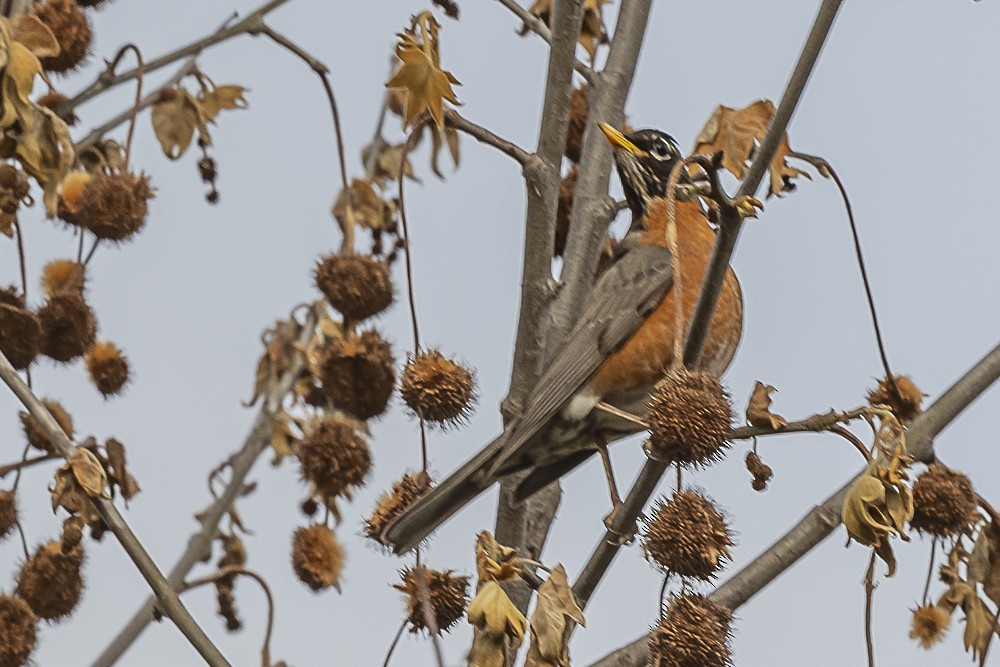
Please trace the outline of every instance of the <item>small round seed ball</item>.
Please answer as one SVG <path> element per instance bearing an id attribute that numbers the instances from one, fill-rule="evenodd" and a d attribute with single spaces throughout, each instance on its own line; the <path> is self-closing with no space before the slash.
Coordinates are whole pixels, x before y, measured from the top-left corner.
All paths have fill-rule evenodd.
<path id="1" fill-rule="evenodd" d="M 93 344 L 96 333 L 96 321 L 92 311 L 79 293 L 61 292 L 50 297 L 38 312 L 43 337 L 42 346 L 42 353 L 56 361 L 69 362 L 83 355 L 88 348 Z"/>
<path id="2" fill-rule="evenodd" d="M 371 469 L 372 463 L 368 445 L 352 426 L 333 417 L 327 416 L 318 421 L 296 445 L 296 453 L 300 461 L 303 478 L 311 484 L 324 501 L 330 500 L 353 487 L 362 485 Z"/>
<path id="3" fill-rule="evenodd" d="M 475 377 L 472 371 L 445 357 L 437 350 L 428 350 L 411 357 L 403 371 L 400 392 L 404 401 L 414 414 L 430 422 L 442 425 L 453 425 L 463 422 L 471 411 L 475 398 Z"/>
<path id="4" fill-rule="evenodd" d="M 26 601 L 16 595 L 0 595 L 0 667 L 20 667 L 27 664 L 36 642 L 37 626 L 37 617 Z"/>
<path id="5" fill-rule="evenodd" d="M 43 341 L 43 335 L 41 323 L 37 315 L 26 308 L 21 300 L 20 305 L 0 301 L 0 350 L 8 359 L 15 369 L 22 370 L 28 368 L 37 356 L 41 349 Z"/>
<path id="6" fill-rule="evenodd" d="M 146 175 L 127 173 L 97 175 L 86 183 L 77 203 L 77 209 L 73 214 L 74 221 L 91 231 L 98 239 L 122 242 L 129 239 L 144 227 L 148 211 L 147 201 L 154 196 Z"/>
<path id="7" fill-rule="evenodd" d="M 731 664 L 731 628 L 732 614 L 729 610 L 714 603 L 702 595 L 674 595 L 669 602 L 666 613 L 657 627 L 653 628 L 648 641 L 649 664 L 664 667 L 725 667 Z"/>
<path id="8" fill-rule="evenodd" d="M 332 531 L 326 525 L 315 524 L 296 529 L 293 538 L 292 556 L 291 556 L 293 568 L 298 578 L 316 592 L 331 587 L 340 590 L 340 577 L 344 562 L 344 551 Z"/>
<path id="9" fill-rule="evenodd" d="M 647 447 L 650 454 L 658 459 L 692 465 L 704 465 L 721 459 L 728 444 L 726 440 L 732 424 L 733 414 L 730 397 L 716 376 L 700 371 L 674 370 L 658 383 L 650 400 L 647 411 L 650 435 Z"/>
<path id="10" fill-rule="evenodd" d="M 333 340 L 320 362 L 320 378 L 323 390 L 336 407 L 362 420 L 370 419 L 385 412 L 395 384 L 395 363 L 392 357 L 391 346 L 375 330 L 370 330 L 348 340 Z"/>
<path id="11" fill-rule="evenodd" d="M 868 400 L 871 405 L 880 404 L 887 405 L 901 423 L 908 423 L 922 412 L 922 405 L 923 394 L 908 376 L 894 375 L 893 379 L 898 393 L 894 391 L 888 380 L 884 378 L 880 380 L 878 386 L 868 393 Z"/>
<path id="12" fill-rule="evenodd" d="M 710 499 L 695 491 L 689 490 L 672 495 L 668 502 L 659 501 L 651 516 L 646 518 L 642 540 L 642 547 L 647 559 L 654 561 L 663 571 L 706 581 L 713 579 L 729 556 L 729 547 L 733 545 L 726 519 Z"/>
<path id="13" fill-rule="evenodd" d="M 384 262 L 369 255 L 339 254 L 334 253 L 323 257 L 318 264 L 315 273 L 316 284 L 332 306 L 350 320 L 361 321 L 380 313 L 390 306 L 394 299 L 394 291 L 388 268 Z"/>
<path id="14" fill-rule="evenodd" d="M 914 514 L 910 521 L 910 526 L 919 531 L 941 537 L 957 536 L 977 517 L 977 497 L 969 478 L 960 472 L 953 471 L 940 464 L 933 463 L 917 478 L 913 486 Z"/>
<path id="15" fill-rule="evenodd" d="M 43 69 L 50 72 L 63 73 L 77 68 L 88 57 L 92 36 L 89 20 L 85 13 L 78 5 L 77 0 L 45 0 L 35 6 L 33 10 L 35 14 L 52 32 L 60 48 L 59 53 L 54 56 L 48 56 L 40 59 Z"/>
<path id="16" fill-rule="evenodd" d="M 412 633 L 422 630 L 432 631 L 432 626 L 424 612 L 424 597 L 421 593 L 421 588 L 426 587 L 426 595 L 429 599 L 434 618 L 433 628 L 437 630 L 438 634 L 451 628 L 464 616 L 468 601 L 468 593 L 469 577 L 452 574 L 452 571 L 440 571 L 421 567 L 416 569 L 407 568 L 401 571 L 402 583 L 394 585 L 396 589 L 405 593 L 407 600 L 407 619 Z"/>
<path id="17" fill-rule="evenodd" d="M 124 389 L 130 378 L 128 359 L 114 343 L 108 342 L 98 342 L 93 345 L 86 355 L 86 364 L 92 382 L 105 398 L 120 394 Z"/>
<path id="18" fill-rule="evenodd" d="M 44 545 L 39 546 L 35 553 L 23 565 L 18 576 L 16 594 L 25 600 L 39 618 L 53 621 L 63 619 L 71 614 L 79 602 L 83 588 L 81 570 L 84 559 L 84 551 L 82 545 L 78 544 L 67 552 L 63 551 L 61 541 L 52 541 Z"/>
<path id="19" fill-rule="evenodd" d="M 37 421 L 31 414 L 22 410 L 19 414 L 26 439 L 31 446 L 42 451 L 54 454 L 57 453 L 54 446 Z M 49 399 L 42 399 L 43 404 L 68 437 L 72 440 L 74 436 L 74 426 L 72 418 L 59 402 Z"/>
<path id="20" fill-rule="evenodd" d="M 2 540 L 11 533 L 18 520 L 18 512 L 15 492 L 6 490 L 0 490 L 0 540 Z"/>

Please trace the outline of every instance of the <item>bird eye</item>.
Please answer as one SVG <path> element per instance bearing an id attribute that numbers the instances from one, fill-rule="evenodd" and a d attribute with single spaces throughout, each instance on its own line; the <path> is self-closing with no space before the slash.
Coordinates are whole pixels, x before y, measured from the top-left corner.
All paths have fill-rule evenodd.
<path id="1" fill-rule="evenodd" d="M 668 157 L 670 154 L 669 148 L 667 147 L 666 143 L 661 140 L 657 140 L 653 145 L 653 149 L 656 156 L 662 159 Z"/>

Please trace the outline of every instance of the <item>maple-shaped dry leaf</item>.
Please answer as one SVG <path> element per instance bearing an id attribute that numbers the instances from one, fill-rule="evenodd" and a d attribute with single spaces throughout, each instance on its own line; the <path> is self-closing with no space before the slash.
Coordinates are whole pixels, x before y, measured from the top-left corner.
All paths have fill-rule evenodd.
<path id="1" fill-rule="evenodd" d="M 694 153 L 710 153 L 723 150 L 723 167 L 738 178 L 742 178 L 752 155 L 766 133 L 775 109 L 770 100 L 759 100 L 742 109 L 735 109 L 722 105 L 717 107 L 695 141 Z M 768 195 L 779 195 L 794 188 L 793 179 L 799 176 L 811 178 L 808 173 L 788 165 L 786 159 L 792 152 L 785 132 L 769 166 L 770 177 Z"/>
<path id="2" fill-rule="evenodd" d="M 211 140 L 207 130 L 207 119 L 200 101 L 183 88 L 162 89 L 159 99 L 153 106 L 151 116 L 154 132 L 165 155 L 171 160 L 175 160 L 182 156 L 191 143 L 196 129 L 205 144 L 210 144 Z"/>
<path id="3" fill-rule="evenodd" d="M 244 94 L 249 90 L 239 85 L 222 85 L 200 93 L 198 99 L 206 120 L 213 121 L 218 115 L 221 110 L 244 109 L 248 108 L 248 104 Z"/>
<path id="4" fill-rule="evenodd" d="M 496 581 L 488 581 L 479 587 L 476 595 L 470 603 L 467 612 L 468 620 L 476 629 L 469 655 L 469 666 L 474 667 L 505 667 L 507 647 L 516 648 L 520 645 L 527 625 L 527 620 L 513 604 L 507 595 Z"/>
<path id="5" fill-rule="evenodd" d="M 396 55 L 402 61 L 399 67 L 386 83 L 385 87 L 405 90 L 404 116 L 404 130 L 424 111 L 428 111 L 438 127 L 444 127 L 443 104 L 445 100 L 457 106 L 461 105 L 452 89 L 452 85 L 462 85 L 449 71 L 440 70 L 435 43 L 419 43 L 410 33 L 401 33 L 399 42 L 396 48 Z M 437 26 L 432 17 L 426 20 Z"/>
<path id="6" fill-rule="evenodd" d="M 787 421 L 779 415 L 775 414 L 770 410 L 771 402 L 770 394 L 777 389 L 770 385 L 764 385 L 761 381 L 756 381 L 754 389 L 748 403 L 746 414 L 747 421 L 754 427 L 779 430 L 787 425 Z"/>
<path id="7" fill-rule="evenodd" d="M 560 563 L 551 572 L 548 578 L 538 589 L 537 602 L 530 621 L 530 635 L 531 639 L 526 658 L 525 667 L 570 667 L 568 646 L 569 632 L 574 623 L 585 626 L 585 619 L 569 585 L 564 567 Z"/>

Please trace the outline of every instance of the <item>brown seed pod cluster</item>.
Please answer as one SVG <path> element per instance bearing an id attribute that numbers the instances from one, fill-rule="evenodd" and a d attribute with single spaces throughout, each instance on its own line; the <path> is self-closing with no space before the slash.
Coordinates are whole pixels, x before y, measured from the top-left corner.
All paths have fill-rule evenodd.
<path id="1" fill-rule="evenodd" d="M 92 382 L 105 397 L 116 395 L 122 392 L 129 380 L 129 361 L 114 343 L 108 342 L 97 342 L 88 351 L 85 358 L 88 371 Z"/>
<path id="2" fill-rule="evenodd" d="M 732 615 L 731 611 L 714 603 L 702 595 L 673 595 L 663 618 L 657 627 L 653 628 L 648 641 L 649 664 L 664 667 L 725 667 L 732 664 L 730 644 Z"/>
<path id="3" fill-rule="evenodd" d="M 417 417 L 442 426 L 453 425 L 463 422 L 471 412 L 476 396 L 474 372 L 443 356 L 439 350 L 422 351 L 409 359 L 402 374 L 400 392 L 404 401 Z"/>
<path id="4" fill-rule="evenodd" d="M 337 408 L 349 413 L 358 419 L 366 420 L 384 413 L 395 385 L 395 363 L 392 356 L 390 344 L 376 331 L 370 330 L 348 340 L 332 340 L 320 363 L 320 378 L 324 392 Z"/>
<path id="5" fill-rule="evenodd" d="M 912 610 L 912 622 L 910 638 L 918 641 L 923 649 L 930 649 L 943 639 L 950 624 L 951 616 L 945 609 L 933 604 L 926 604 Z"/>
<path id="6" fill-rule="evenodd" d="M 402 583 L 393 586 L 407 596 L 407 619 L 412 633 L 422 630 L 432 631 L 436 629 L 438 634 L 451 628 L 464 616 L 468 601 L 468 593 L 469 577 L 452 574 L 452 571 L 441 571 L 420 567 L 414 569 L 408 568 L 401 571 Z M 433 624 L 429 623 L 425 611 L 424 599 L 429 600 L 433 615 Z"/>
<path id="7" fill-rule="evenodd" d="M 85 184 L 77 202 L 77 209 L 72 215 L 77 223 L 90 231 L 99 239 L 120 242 L 128 240 L 144 226 L 148 211 L 148 201 L 154 194 L 146 175 L 126 173 L 102 174 L 96 175 Z"/>
<path id="8" fill-rule="evenodd" d="M 751 485 L 754 490 L 759 492 L 766 490 L 767 484 L 773 475 L 773 471 L 771 467 L 764 463 L 758 454 L 753 451 L 749 451 L 745 458 L 745 462 L 747 469 L 753 477 Z"/>
<path id="9" fill-rule="evenodd" d="M 372 514 L 366 521 L 363 529 L 366 536 L 381 543 L 381 535 L 385 527 L 414 502 L 431 488 L 431 478 L 427 472 L 422 471 L 411 475 L 406 473 L 399 481 L 394 483 L 390 492 L 382 494 L 378 499 Z"/>
<path id="10" fill-rule="evenodd" d="M 315 591 L 323 590 L 332 586 L 340 591 L 339 581 L 344 562 L 344 552 L 332 531 L 326 525 L 314 524 L 296 529 L 293 537 L 292 560 L 293 568 L 298 578 Z"/>
<path id="11" fill-rule="evenodd" d="M 31 446 L 42 451 L 54 454 L 57 451 L 35 418 L 29 412 L 21 411 L 19 414 L 25 436 Z M 74 436 L 74 426 L 72 418 L 59 402 L 49 399 L 42 399 L 43 404 L 58 424 L 71 440 Z"/>
<path id="12" fill-rule="evenodd" d="M 31 608 L 22 598 L 12 595 L 0 595 L 0 667 L 17 667 L 28 664 L 29 658 L 35 646 L 37 630 L 37 618 Z"/>
<path id="13" fill-rule="evenodd" d="M 25 600 L 38 617 L 47 620 L 59 620 L 71 614 L 79 602 L 83 587 L 81 568 L 84 561 L 84 551 L 81 543 L 65 552 L 61 541 L 52 541 L 44 545 L 40 545 L 34 554 L 25 562 L 20 571 L 17 580 L 16 594 Z"/>
<path id="14" fill-rule="evenodd" d="M 672 370 L 657 384 L 646 411 L 650 434 L 646 447 L 648 454 L 661 460 L 693 465 L 703 465 L 721 459 L 728 444 L 726 439 L 731 428 L 733 413 L 730 397 L 718 379 L 708 372 L 681 370 Z"/>
<path id="15" fill-rule="evenodd" d="M 554 256 L 558 257 L 563 255 L 571 221 L 572 207 L 579 170 L 579 166 L 574 164 L 560 182 L 556 218 L 554 248 Z"/>
<path id="16" fill-rule="evenodd" d="M 565 156 L 575 163 L 580 161 L 584 134 L 589 113 L 589 86 L 584 83 L 574 89 L 571 97 L 565 151 Z"/>
<path id="17" fill-rule="evenodd" d="M 82 356 L 93 343 L 96 335 L 96 320 L 92 311 L 81 294 L 70 292 L 60 292 L 49 297 L 48 301 L 39 309 L 38 314 L 43 336 L 41 352 L 56 361 L 68 362 Z"/>
<path id="18" fill-rule="evenodd" d="M 88 57 L 92 36 L 90 22 L 84 11 L 78 5 L 77 0 L 44 0 L 34 6 L 34 13 L 52 32 L 60 48 L 58 55 L 40 58 L 41 65 L 48 72 L 63 73 L 77 68 Z"/>
<path id="19" fill-rule="evenodd" d="M 892 386 L 886 378 L 881 379 L 877 387 L 869 392 L 867 398 L 871 405 L 882 404 L 888 406 L 892 412 L 901 423 L 908 423 L 922 412 L 922 405 L 923 394 L 908 376 L 894 375 L 893 379 L 895 387 L 898 391 L 894 391 Z"/>
<path id="20" fill-rule="evenodd" d="M 352 426 L 332 416 L 327 416 L 318 420 L 296 445 L 296 453 L 300 461 L 302 477 L 313 486 L 321 499 L 329 505 L 335 497 L 355 486 L 362 486 L 371 468 L 372 462 L 368 445 Z"/>
<path id="21" fill-rule="evenodd" d="M 977 517 L 977 497 L 969 478 L 960 472 L 953 471 L 938 463 L 933 463 L 917 478 L 913 486 L 914 513 L 910 521 L 911 528 L 940 537 L 957 536 Z"/>
<path id="22" fill-rule="evenodd" d="M 0 490 L 0 540 L 3 540 L 6 536 L 10 534 L 17 522 L 18 518 L 17 500 L 14 491 Z"/>
<path id="23" fill-rule="evenodd" d="M 0 291 L 0 350 L 17 370 L 27 369 L 41 350 L 43 339 L 41 323 L 37 315 L 28 309 L 14 286 Z"/>
<path id="24" fill-rule="evenodd" d="M 713 579 L 725 560 L 729 559 L 729 547 L 733 544 L 725 517 L 707 497 L 695 491 L 687 490 L 673 495 L 668 502 L 659 501 L 650 517 L 644 518 L 644 529 L 642 539 L 642 548 L 646 558 L 657 564 L 663 571 L 706 581 Z"/>
<path id="25" fill-rule="evenodd" d="M 361 321 L 380 313 L 392 304 L 394 297 L 393 286 L 386 263 L 370 255 L 341 254 L 333 253 L 322 258 L 316 267 L 315 274 L 316 285 L 332 306 L 350 320 Z"/>

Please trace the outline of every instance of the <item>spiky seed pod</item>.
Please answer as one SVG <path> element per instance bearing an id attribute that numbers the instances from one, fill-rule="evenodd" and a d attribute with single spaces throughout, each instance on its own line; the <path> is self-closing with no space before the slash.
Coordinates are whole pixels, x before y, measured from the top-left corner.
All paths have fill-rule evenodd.
<path id="1" fill-rule="evenodd" d="M 745 458 L 745 462 L 747 469 L 753 477 L 751 484 L 752 488 L 756 491 L 762 491 L 766 490 L 767 484 L 773 475 L 773 471 L 771 467 L 764 463 L 758 454 L 753 451 L 749 451 Z"/>
<path id="2" fill-rule="evenodd" d="M 86 364 L 92 381 L 105 398 L 122 392 L 129 379 L 129 364 L 127 358 L 113 342 L 98 342 L 93 345 L 86 355 Z"/>
<path id="3" fill-rule="evenodd" d="M 912 610 L 912 625 L 909 637 L 918 641 L 923 649 L 929 649 L 941 641 L 944 637 L 950 624 L 951 617 L 947 611 L 933 604 L 926 604 Z"/>
<path id="4" fill-rule="evenodd" d="M 81 568 L 84 561 L 84 548 L 79 544 L 64 554 L 60 541 L 52 541 L 44 545 L 39 546 L 35 553 L 23 565 L 18 575 L 16 594 L 25 599 L 36 615 L 40 618 L 52 621 L 64 618 L 71 614 L 79 602 L 83 587 Z"/>
<path id="5" fill-rule="evenodd" d="M 21 411 L 19 414 L 25 436 L 29 444 L 36 449 L 50 453 L 57 453 L 51 442 L 34 417 L 29 412 Z M 59 402 L 49 399 L 42 399 L 43 404 L 69 438 L 74 439 L 74 427 L 72 418 Z"/>
<path id="6" fill-rule="evenodd" d="M 977 497 L 969 478 L 962 473 L 950 470 L 941 464 L 933 463 L 917 478 L 913 486 L 914 513 L 909 523 L 914 529 L 940 537 L 957 536 L 977 517 Z"/>
<path id="7" fill-rule="evenodd" d="M 412 475 L 406 474 L 397 482 L 393 484 L 391 492 L 382 494 L 378 499 L 372 514 L 366 521 L 363 529 L 366 536 L 381 543 L 380 537 L 385 527 L 421 496 L 431 488 L 431 478 L 424 470 Z"/>
<path id="8" fill-rule="evenodd" d="M 409 359 L 402 374 L 400 392 L 405 403 L 417 416 L 434 423 L 445 426 L 463 422 L 470 413 L 476 396 L 475 387 L 475 377 L 472 371 L 442 355 L 439 350 L 428 350 L 417 354 Z"/>
<path id="9" fill-rule="evenodd" d="M 313 485 L 321 499 L 328 503 L 354 486 L 362 486 L 371 468 L 372 462 L 368 445 L 352 426 L 331 416 L 320 419 L 296 445 L 296 453 L 300 461 L 303 478 Z"/>
<path id="10" fill-rule="evenodd" d="M 316 267 L 315 276 L 316 285 L 334 308 L 350 319 L 356 321 L 364 320 L 381 312 L 390 306 L 394 297 L 393 287 L 388 268 L 384 262 L 369 255 L 361 255 L 332 253 L 322 258 Z"/>
<path id="11" fill-rule="evenodd" d="M 703 465 L 721 459 L 728 444 L 726 440 L 733 420 L 733 412 L 730 397 L 718 379 L 708 372 L 681 370 L 672 370 L 656 386 L 648 405 L 647 412 L 650 434 L 647 450 L 650 455 L 660 459 L 684 464 Z"/>
<path id="12" fill-rule="evenodd" d="M 0 349 L 16 369 L 21 370 L 30 366 L 40 351 L 43 343 L 43 336 L 41 323 L 37 315 L 26 308 L 23 300 L 14 288 L 0 290 Z"/>
<path id="13" fill-rule="evenodd" d="M 729 610 L 714 603 L 702 595 L 672 596 L 663 619 L 652 631 L 648 640 L 649 664 L 664 667 L 723 667 L 732 664 L 730 646 L 732 614 Z"/>
<path id="14" fill-rule="evenodd" d="M 392 357 L 391 346 L 373 329 L 349 340 L 334 340 L 323 356 L 320 367 L 323 390 L 336 407 L 363 421 L 384 413 L 395 384 L 395 363 Z"/>
<path id="15" fill-rule="evenodd" d="M 28 603 L 19 597 L 12 595 L 0 595 L 0 667 L 20 667 L 27 664 L 36 642 L 37 626 L 37 618 Z"/>
<path id="16" fill-rule="evenodd" d="M 0 541 L 9 535 L 16 524 L 18 519 L 17 500 L 14 491 L 0 490 Z"/>
<path id="17" fill-rule="evenodd" d="M 908 376 L 894 375 L 893 379 L 898 392 L 894 391 L 886 378 L 881 379 L 877 387 L 868 393 L 868 400 L 871 405 L 880 404 L 887 405 L 899 421 L 904 424 L 909 422 L 922 412 L 921 406 L 923 394 Z"/>
<path id="18" fill-rule="evenodd" d="M 72 215 L 78 223 L 89 230 L 99 239 L 120 242 L 127 240 L 144 226 L 148 210 L 147 202 L 154 194 L 145 175 L 128 173 L 97 175 L 85 184 L 77 204 L 77 209 Z"/>
<path id="19" fill-rule="evenodd" d="M 63 73 L 78 67 L 88 55 L 92 36 L 90 22 L 84 11 L 79 7 L 76 0 L 45 0 L 34 7 L 34 13 L 53 33 L 60 47 L 58 55 L 40 58 L 41 65 L 48 72 Z"/>
<path id="20" fill-rule="evenodd" d="M 82 294 L 85 284 L 85 266 L 73 260 L 54 260 L 47 263 L 42 271 L 41 284 L 46 293 L 49 297 L 62 292 L 69 292 Z"/>
<path id="21" fill-rule="evenodd" d="M 569 230 L 576 184 L 579 172 L 579 166 L 574 164 L 560 182 L 556 218 L 554 248 L 554 256 L 562 256 L 565 249 L 565 245 Z"/>
<path id="22" fill-rule="evenodd" d="M 440 633 L 448 630 L 464 616 L 468 600 L 469 577 L 456 575 L 449 571 L 439 571 L 421 567 L 416 569 L 407 568 L 401 571 L 402 583 L 393 586 L 407 596 L 407 620 L 413 633 L 423 630 L 431 631 L 432 627 L 424 612 L 424 598 L 421 591 L 425 586 L 427 600 L 429 599 L 434 619 L 433 627 Z"/>
<path id="23" fill-rule="evenodd" d="M 340 577 L 344 562 L 344 552 L 331 529 L 321 524 L 315 524 L 296 529 L 293 537 L 292 560 L 293 568 L 298 578 L 315 591 L 333 587 L 340 591 Z"/>
<path id="24" fill-rule="evenodd" d="M 570 105 L 565 154 L 572 162 L 578 163 L 581 155 L 584 131 L 585 131 L 589 112 L 589 88 L 586 84 L 582 84 L 573 90 Z"/>
<path id="25" fill-rule="evenodd" d="M 96 321 L 90 308 L 80 294 L 69 292 L 53 294 L 38 312 L 42 333 L 42 353 L 56 361 L 68 362 L 83 355 L 93 343 L 96 333 Z"/>
<path id="26" fill-rule="evenodd" d="M 64 113 L 59 113 L 58 108 L 70 99 L 66 95 L 56 92 L 51 92 L 38 97 L 35 103 L 39 106 L 47 108 L 54 112 L 69 126 L 74 126 L 80 121 L 72 109 Z"/>
<path id="27" fill-rule="evenodd" d="M 725 517 L 707 497 L 695 491 L 689 490 L 672 495 L 668 502 L 659 501 L 652 515 L 644 519 L 642 546 L 646 558 L 654 562 L 665 571 L 706 581 L 713 579 L 725 560 L 729 558 L 729 547 L 733 544 Z"/>

